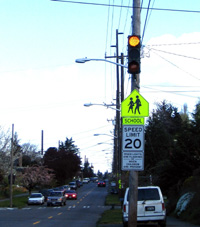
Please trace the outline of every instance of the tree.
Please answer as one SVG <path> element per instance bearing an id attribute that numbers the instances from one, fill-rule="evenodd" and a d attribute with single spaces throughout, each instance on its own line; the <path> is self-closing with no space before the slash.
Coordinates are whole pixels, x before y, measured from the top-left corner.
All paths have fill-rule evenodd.
<path id="1" fill-rule="evenodd" d="M 4 174 L 8 174 L 10 170 L 10 158 L 11 138 L 11 134 L 9 130 L 5 132 L 3 128 L 0 125 L 0 164 L 1 168 L 4 173 Z"/>
<path id="2" fill-rule="evenodd" d="M 29 191 L 29 194 L 31 194 L 31 191 L 37 186 L 50 186 L 54 178 L 54 175 L 52 170 L 44 167 L 45 166 L 34 166 L 26 168 L 22 176 L 22 183 L 25 188 Z"/>
<path id="3" fill-rule="evenodd" d="M 78 148 L 74 145 L 74 141 L 71 139 L 66 138 L 66 141 L 63 143 L 62 141 L 58 149 L 54 147 L 50 147 L 45 153 L 44 158 L 44 165 L 45 165 L 54 170 L 56 177 L 57 183 L 60 184 L 65 184 L 67 180 L 69 180 L 73 178 L 80 171 L 80 167 L 81 161 L 79 156 L 78 155 Z"/>
<path id="4" fill-rule="evenodd" d="M 89 177 L 95 176 L 94 175 L 93 168 L 91 167 L 89 161 L 88 163 L 88 159 L 86 159 L 84 163 L 84 166 L 82 172 L 83 170 L 83 176 L 84 178 Z"/>
<path id="5" fill-rule="evenodd" d="M 158 109 L 154 110 L 147 123 L 146 128 L 145 159 L 145 163 L 146 167 L 145 169 L 146 173 L 153 174 L 156 179 L 156 184 L 160 185 L 164 191 L 168 191 L 170 187 L 177 185 L 181 185 L 187 178 L 193 174 L 194 170 L 200 166 L 200 128 L 200 105 L 198 104 L 195 111 L 193 115 L 193 120 L 190 120 L 187 113 L 187 108 L 188 107 L 184 106 L 184 112 L 180 114 L 178 113 L 177 108 L 163 101 L 162 103 L 157 105 Z"/>
<path id="6" fill-rule="evenodd" d="M 145 152 L 145 162 L 148 169 L 154 167 L 159 161 L 164 160 L 170 156 L 173 152 L 175 144 L 175 140 L 176 136 L 181 129 L 181 117 L 177 110 L 177 108 L 172 106 L 171 104 L 167 104 L 166 101 L 164 101 L 160 103 L 157 103 L 157 110 L 154 110 L 152 114 L 148 119 L 145 131 L 146 132 L 145 137 L 146 135 Z"/>

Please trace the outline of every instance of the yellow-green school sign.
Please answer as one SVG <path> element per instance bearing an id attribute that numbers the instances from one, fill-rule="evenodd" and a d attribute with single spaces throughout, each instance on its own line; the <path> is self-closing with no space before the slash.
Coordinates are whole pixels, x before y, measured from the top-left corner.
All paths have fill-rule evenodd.
<path id="1" fill-rule="evenodd" d="M 133 90 L 131 94 L 121 103 L 121 117 L 148 117 L 149 115 L 149 104 L 143 96 L 141 96 L 137 90 Z"/>

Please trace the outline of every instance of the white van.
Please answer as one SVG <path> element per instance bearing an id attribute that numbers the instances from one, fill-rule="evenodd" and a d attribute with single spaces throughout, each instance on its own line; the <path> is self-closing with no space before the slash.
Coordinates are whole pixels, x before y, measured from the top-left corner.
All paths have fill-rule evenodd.
<path id="1" fill-rule="evenodd" d="M 137 221 L 140 222 L 144 223 L 151 222 L 159 223 L 160 227 L 165 227 L 166 225 L 166 210 L 165 208 L 163 196 L 159 187 L 157 186 L 148 186 L 146 187 L 138 187 L 138 194 L 137 215 Z M 128 226 L 128 219 L 129 199 L 129 188 L 127 188 L 125 193 L 123 205 L 123 227 Z"/>

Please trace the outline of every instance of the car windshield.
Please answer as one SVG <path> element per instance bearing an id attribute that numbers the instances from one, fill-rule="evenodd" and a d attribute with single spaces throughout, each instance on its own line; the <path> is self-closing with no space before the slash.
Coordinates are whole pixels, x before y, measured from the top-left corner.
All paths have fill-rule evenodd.
<path id="1" fill-rule="evenodd" d="M 31 198 L 35 198 L 42 197 L 42 195 L 40 194 L 33 194 L 29 197 Z"/>
<path id="2" fill-rule="evenodd" d="M 51 192 L 50 196 L 62 196 L 62 192 Z"/>
<path id="3" fill-rule="evenodd" d="M 160 198 L 158 190 L 156 188 L 150 189 L 151 188 L 147 189 L 139 189 L 138 192 L 138 201 L 151 200 L 160 200 Z M 127 198 L 129 202 L 129 190 L 128 192 L 128 198 Z"/>
<path id="4" fill-rule="evenodd" d="M 75 193 L 75 191 L 73 190 L 67 190 L 66 193 Z"/>
<path id="5" fill-rule="evenodd" d="M 75 182 L 70 182 L 69 185 L 75 185 Z"/>

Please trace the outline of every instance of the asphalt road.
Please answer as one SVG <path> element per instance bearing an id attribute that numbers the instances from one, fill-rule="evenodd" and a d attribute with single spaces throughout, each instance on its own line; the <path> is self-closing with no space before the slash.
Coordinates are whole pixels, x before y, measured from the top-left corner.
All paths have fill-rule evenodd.
<path id="1" fill-rule="evenodd" d="M 105 197 L 107 194 L 107 188 L 99 188 L 96 183 L 90 183 L 86 184 L 77 190 L 78 194 L 78 200 L 67 200 L 66 206 L 61 207 L 57 206 L 53 207 L 47 207 L 46 204 L 42 205 L 36 205 L 28 206 L 22 209 L 12 209 L 0 208 L 0 226 L 7 227 L 15 226 L 16 227 L 33 226 L 52 227 L 62 227 L 66 226 L 73 227 L 95 227 L 97 221 L 101 216 L 104 210 L 111 208 L 104 206 Z"/>
<path id="2" fill-rule="evenodd" d="M 78 200 L 67 200 L 67 205 L 62 207 L 58 206 L 52 207 L 47 207 L 46 204 L 42 205 L 36 205 L 28 206 L 22 209 L 10 208 L 0 208 L 0 227 L 22 227 L 26 226 L 27 227 L 31 226 L 46 227 L 95 227 L 97 222 L 104 210 L 110 209 L 111 208 L 104 205 L 105 198 L 107 194 L 107 188 L 100 188 L 94 183 L 85 184 L 85 185 L 77 190 L 78 194 Z M 179 220 L 172 217 L 167 217 L 167 227 L 200 227 L 200 226 L 190 224 Z M 102 227 L 121 227 L 124 225 L 99 225 Z M 150 226 L 153 227 L 159 227 L 156 225 L 138 225 L 138 227 Z"/>

